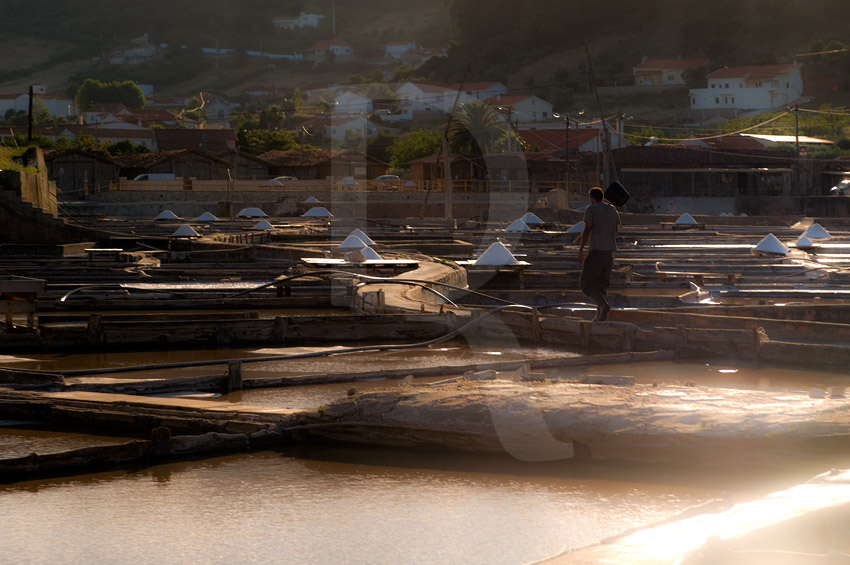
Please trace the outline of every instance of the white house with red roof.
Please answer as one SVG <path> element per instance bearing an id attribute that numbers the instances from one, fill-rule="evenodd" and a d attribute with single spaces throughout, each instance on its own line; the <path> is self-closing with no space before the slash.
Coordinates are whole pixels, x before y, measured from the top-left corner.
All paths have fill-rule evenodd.
<path id="1" fill-rule="evenodd" d="M 509 113 L 511 121 L 524 123 L 533 122 L 548 121 L 552 119 L 553 109 L 552 104 L 534 95 L 520 95 L 516 96 L 496 96 L 485 101 L 492 107 Z"/>
<path id="2" fill-rule="evenodd" d="M 354 51 L 353 46 L 345 42 L 337 40 L 320 40 L 315 42 L 312 46 L 304 50 L 303 55 L 305 59 L 313 61 L 325 61 L 328 52 L 332 52 L 335 56 L 337 61 L 344 61 L 353 59 L 354 55 Z"/>
<path id="3" fill-rule="evenodd" d="M 399 60 L 401 56 L 411 50 L 416 48 L 416 41 L 407 41 L 405 42 L 392 42 L 384 44 L 385 54 L 388 58 Z"/>
<path id="4" fill-rule="evenodd" d="M 686 70 L 705 68 L 710 60 L 706 58 L 686 59 L 681 58 L 671 59 L 650 59 L 644 56 L 641 63 L 632 69 L 636 86 L 657 86 L 661 85 L 682 86 L 686 85 L 683 74 Z"/>
<path id="5" fill-rule="evenodd" d="M 784 107 L 799 99 L 803 94 L 802 65 L 795 63 L 718 69 L 707 76 L 708 88 L 690 89 L 691 109 L 698 110 L 730 109 L 745 110 L 769 110 Z"/>
<path id="6" fill-rule="evenodd" d="M 372 99 L 349 91 L 344 91 L 336 94 L 334 111 L 341 114 L 352 113 L 370 114 L 373 108 Z"/>
<path id="7" fill-rule="evenodd" d="M 444 84 L 432 82 L 407 82 L 395 91 L 400 101 L 400 105 L 404 112 L 429 113 L 444 113 L 449 112 L 454 102 L 457 91 Z"/>
<path id="8" fill-rule="evenodd" d="M 39 94 L 34 92 L 34 97 L 41 101 L 51 115 L 55 117 L 71 117 L 77 115 L 77 110 L 72 99 L 65 96 L 59 95 L 52 95 L 44 93 Z M 0 95 L 0 119 L 10 110 L 27 112 L 29 103 L 29 96 L 27 92 L 22 94 L 14 94 Z"/>
<path id="9" fill-rule="evenodd" d="M 507 88 L 500 82 L 474 82 L 472 83 L 455 84 L 450 87 L 455 92 L 460 90 L 466 95 L 476 100 L 483 101 L 498 96 L 503 96 L 507 94 Z"/>
<path id="10" fill-rule="evenodd" d="M 402 64 L 415 68 L 420 66 L 433 57 L 446 57 L 448 53 L 448 47 L 419 47 L 417 48 L 411 49 L 401 55 L 400 60 Z"/>
<path id="11" fill-rule="evenodd" d="M 303 123 L 304 128 L 315 133 L 320 131 L 328 139 L 341 142 L 345 140 L 346 134 L 351 133 L 357 134 L 366 139 L 373 138 L 382 132 L 387 133 L 398 133 L 398 130 L 382 127 L 369 120 L 363 115 L 358 114 L 354 115 L 334 115 L 318 117 Z"/>
<path id="12" fill-rule="evenodd" d="M 275 28 L 280 29 L 293 30 L 297 28 L 303 28 L 308 27 L 317 28 L 324 16 L 324 15 L 308 13 L 301 11 L 298 17 L 292 17 L 286 16 L 273 18 L 272 22 Z"/>

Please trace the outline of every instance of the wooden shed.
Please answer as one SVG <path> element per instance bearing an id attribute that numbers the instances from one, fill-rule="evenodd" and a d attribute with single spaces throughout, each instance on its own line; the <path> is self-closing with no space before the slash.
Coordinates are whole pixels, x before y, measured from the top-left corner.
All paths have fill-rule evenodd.
<path id="1" fill-rule="evenodd" d="M 44 158 L 47 166 L 49 178 L 54 181 L 59 190 L 64 193 L 79 193 L 84 194 L 90 190 L 108 190 L 110 183 L 118 180 L 119 174 L 119 166 L 112 158 L 79 149 L 63 149 L 63 150 L 44 151 Z"/>
<path id="2" fill-rule="evenodd" d="M 228 180 L 228 170 L 231 166 L 229 162 L 205 151 L 190 149 L 177 150 L 154 153 L 127 155 L 116 160 L 120 167 L 120 176 L 131 179 L 138 175 L 145 173 L 172 173 L 178 178 L 191 178 L 199 180 Z"/>

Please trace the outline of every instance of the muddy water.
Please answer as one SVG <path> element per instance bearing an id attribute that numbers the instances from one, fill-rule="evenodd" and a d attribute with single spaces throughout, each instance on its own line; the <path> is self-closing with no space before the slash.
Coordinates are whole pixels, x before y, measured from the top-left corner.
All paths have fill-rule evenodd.
<path id="1" fill-rule="evenodd" d="M 655 521 L 718 495 L 709 489 L 610 479 L 610 470 L 567 471 L 556 468 L 513 467 L 489 460 L 444 461 L 377 452 L 298 458 L 271 451 L 159 466 L 137 472 L 110 473 L 0 486 L 0 511 L 9 518 L 0 531 L 3 554 L 18 563 L 408 563 L 523 563 L 551 556 L 567 548 L 586 545 L 631 527 Z"/>
<path id="2" fill-rule="evenodd" d="M 626 529 L 675 515 L 680 510 L 717 498 L 728 491 L 745 499 L 807 479 L 823 469 L 793 470 L 783 477 L 735 475 L 734 470 L 679 473 L 672 469 L 598 463 L 562 462 L 540 465 L 482 457 L 452 457 L 423 453 L 339 450 L 291 454 L 264 452 L 158 466 L 134 472 L 118 472 L 0 486 L 0 512 L 9 518 L 0 529 L 0 562 L 31 563 L 286 563 L 525 563 L 595 542 Z M 751 388 L 803 390 L 849 383 L 847 375 L 711 363 L 664 363 L 546 369 L 547 378 L 569 379 L 603 375 L 634 376 L 637 381 Z M 504 360 L 523 355 L 545 355 L 550 351 L 450 344 L 424 351 L 371 353 L 252 365 L 247 373 L 264 374 L 362 371 L 380 368 Z M 363 383 L 244 391 L 223 398 L 252 403 L 310 409 L 345 395 L 352 386 L 360 390 L 400 386 L 395 380 Z M 232 350 L 4 359 L 0 363 L 59 368 L 234 357 Z M 115 438 L 0 429 L 1 457 L 115 442 Z M 269 356 L 271 350 L 242 350 L 239 355 Z"/>

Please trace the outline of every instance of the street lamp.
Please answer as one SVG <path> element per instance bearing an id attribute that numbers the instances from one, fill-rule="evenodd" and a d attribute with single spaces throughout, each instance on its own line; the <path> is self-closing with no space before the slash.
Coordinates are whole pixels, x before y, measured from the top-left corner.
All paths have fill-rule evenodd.
<path id="1" fill-rule="evenodd" d="M 565 155 L 564 157 L 566 165 L 565 178 L 565 186 L 567 194 L 569 195 L 570 185 L 570 154 L 569 141 L 570 117 L 566 114 L 561 114 L 553 111 L 553 116 L 557 119 L 564 119 L 565 123 Z M 580 110 L 578 115 L 583 115 L 584 111 Z M 577 121 L 575 125 L 578 125 Z"/>
<path id="2" fill-rule="evenodd" d="M 506 112 L 508 116 L 508 123 L 507 152 L 511 154 L 512 144 L 511 140 L 512 136 L 512 109 L 511 105 L 506 107 L 499 107 L 498 109 L 503 112 Z"/>

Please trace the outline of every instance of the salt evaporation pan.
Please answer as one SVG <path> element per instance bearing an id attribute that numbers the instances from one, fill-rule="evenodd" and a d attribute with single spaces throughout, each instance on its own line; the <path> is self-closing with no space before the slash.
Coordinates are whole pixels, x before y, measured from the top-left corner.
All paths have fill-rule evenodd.
<path id="1" fill-rule="evenodd" d="M 753 253 L 763 253 L 779 255 L 786 255 L 788 250 L 771 232 L 761 240 L 753 249 Z"/>
<path id="2" fill-rule="evenodd" d="M 166 209 L 159 213 L 155 220 L 178 220 L 179 218 L 175 213 L 170 210 Z"/>
<path id="3" fill-rule="evenodd" d="M 489 266 L 497 266 L 518 265 L 519 263 L 513 255 L 505 246 L 502 242 L 496 241 L 490 245 L 486 251 L 475 261 L 474 265 Z"/>
<path id="4" fill-rule="evenodd" d="M 538 217 L 538 216 L 531 212 L 528 212 L 520 218 L 524 222 L 528 225 L 535 224 L 544 224 L 543 220 Z"/>
<path id="5" fill-rule="evenodd" d="M 332 214 L 324 207 L 312 207 L 306 212 L 301 216 L 306 217 L 312 217 L 323 218 L 332 217 Z"/>
<path id="6" fill-rule="evenodd" d="M 583 233 L 584 229 L 585 229 L 586 225 L 584 221 L 579 221 L 574 225 L 569 228 L 565 233 L 572 234 Z"/>
<path id="7" fill-rule="evenodd" d="M 802 234 L 796 241 L 794 245 L 798 248 L 809 248 L 813 247 L 813 242 L 805 235 L 807 234 Z"/>
<path id="8" fill-rule="evenodd" d="M 274 226 L 266 220 L 262 220 L 252 227 L 253 230 L 264 231 L 273 230 Z"/>
<path id="9" fill-rule="evenodd" d="M 810 239 L 828 239 L 832 237 L 820 224 L 816 223 L 809 227 L 806 231 L 804 235 Z"/>
<path id="10" fill-rule="evenodd" d="M 522 219 L 518 219 L 514 221 L 504 230 L 507 232 L 528 232 L 532 230 Z"/>
<path id="11" fill-rule="evenodd" d="M 360 250 L 360 252 L 366 260 L 381 260 L 382 258 L 375 250 L 367 246 Z"/>
<path id="12" fill-rule="evenodd" d="M 181 225 L 172 235 L 172 237 L 179 238 L 183 238 L 198 237 L 200 234 L 194 229 L 189 225 Z"/>
<path id="13" fill-rule="evenodd" d="M 680 225 L 693 225 L 697 224 L 696 220 L 687 212 L 681 215 L 675 222 L 675 224 Z"/>
<path id="14" fill-rule="evenodd" d="M 350 232 L 349 236 L 355 236 L 368 245 L 375 245 L 375 242 L 364 232 L 358 228 Z"/>
<path id="15" fill-rule="evenodd" d="M 243 208 L 238 214 L 238 217 L 243 218 L 262 218 L 269 217 L 260 209 L 255 207 Z"/>
<path id="16" fill-rule="evenodd" d="M 364 248 L 368 246 L 365 242 L 355 235 L 352 234 L 346 237 L 338 246 L 338 248 L 343 249 L 360 249 Z"/>

